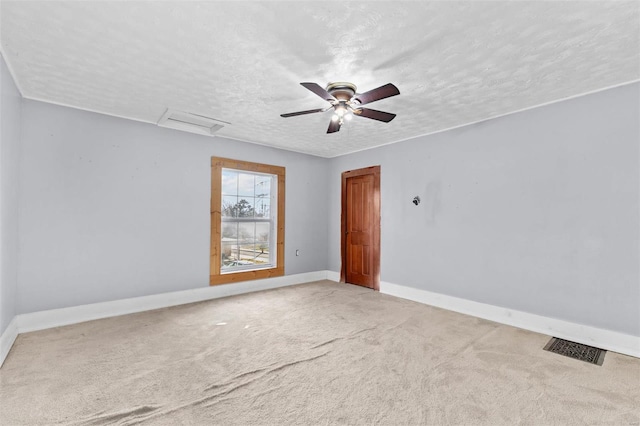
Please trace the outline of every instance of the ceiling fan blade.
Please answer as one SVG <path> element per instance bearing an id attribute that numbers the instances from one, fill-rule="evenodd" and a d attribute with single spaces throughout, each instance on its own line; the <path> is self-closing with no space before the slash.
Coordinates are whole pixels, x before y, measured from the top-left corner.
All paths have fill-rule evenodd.
<path id="1" fill-rule="evenodd" d="M 326 111 L 326 109 L 323 109 L 322 108 L 318 109 L 308 110 L 296 112 L 291 113 L 281 114 L 281 117 L 289 117 L 301 115 L 314 113 Z"/>
<path id="2" fill-rule="evenodd" d="M 390 83 L 364 93 L 362 94 L 357 94 L 353 97 L 362 105 L 367 104 L 375 101 L 394 96 L 400 94 L 399 89 L 394 85 Z"/>
<path id="3" fill-rule="evenodd" d="M 323 88 L 317 84 L 315 83 L 308 82 L 304 82 L 299 84 L 301 84 L 301 85 L 314 93 L 327 101 L 337 101 L 337 99 Z"/>
<path id="4" fill-rule="evenodd" d="M 364 117 L 384 122 L 389 122 L 395 118 L 396 114 L 389 113 L 372 109 L 364 108 L 359 108 L 354 111 L 354 114 Z"/>
<path id="5" fill-rule="evenodd" d="M 327 133 L 331 133 L 338 132 L 340 129 L 341 125 L 339 121 L 340 120 L 331 120 L 328 128 Z"/>

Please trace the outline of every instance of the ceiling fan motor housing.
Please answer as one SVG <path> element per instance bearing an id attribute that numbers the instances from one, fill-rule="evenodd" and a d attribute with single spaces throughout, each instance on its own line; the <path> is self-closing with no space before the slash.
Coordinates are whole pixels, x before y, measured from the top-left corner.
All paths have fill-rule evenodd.
<path id="1" fill-rule="evenodd" d="M 355 85 L 351 83 L 345 82 L 338 82 L 334 83 L 327 84 L 326 90 L 339 101 L 345 102 L 351 100 L 355 94 L 357 89 Z"/>

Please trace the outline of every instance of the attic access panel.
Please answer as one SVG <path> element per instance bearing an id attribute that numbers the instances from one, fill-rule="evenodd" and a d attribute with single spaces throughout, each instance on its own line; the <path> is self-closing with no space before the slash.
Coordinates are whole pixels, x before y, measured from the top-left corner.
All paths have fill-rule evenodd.
<path id="1" fill-rule="evenodd" d="M 180 111 L 171 109 L 167 109 L 158 122 L 158 126 L 176 129 L 210 136 L 214 134 L 225 126 L 231 124 L 227 122 L 198 114 Z"/>

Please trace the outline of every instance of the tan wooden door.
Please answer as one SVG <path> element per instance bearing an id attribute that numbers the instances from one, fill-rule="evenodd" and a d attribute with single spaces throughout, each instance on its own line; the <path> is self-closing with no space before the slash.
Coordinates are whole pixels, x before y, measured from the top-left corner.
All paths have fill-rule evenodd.
<path id="1" fill-rule="evenodd" d="M 374 289 L 379 289 L 379 170 L 379 166 L 347 172 L 343 173 L 343 277 L 345 282 L 355 284 Z"/>

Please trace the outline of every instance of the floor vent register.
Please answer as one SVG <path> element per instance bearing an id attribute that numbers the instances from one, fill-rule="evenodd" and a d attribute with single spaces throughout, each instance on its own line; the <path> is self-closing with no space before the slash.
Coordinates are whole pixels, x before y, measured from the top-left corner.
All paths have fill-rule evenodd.
<path id="1" fill-rule="evenodd" d="M 544 348 L 545 350 L 589 363 L 601 366 L 603 363 L 606 351 L 598 348 L 566 340 L 553 337 Z"/>

